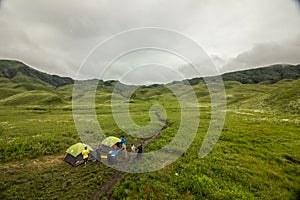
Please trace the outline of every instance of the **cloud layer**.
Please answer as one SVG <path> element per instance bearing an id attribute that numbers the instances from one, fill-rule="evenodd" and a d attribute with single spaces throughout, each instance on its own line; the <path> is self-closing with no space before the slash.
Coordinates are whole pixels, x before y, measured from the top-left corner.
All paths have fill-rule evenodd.
<path id="1" fill-rule="evenodd" d="M 243 69 L 251 68 L 257 66 L 264 66 L 274 64 L 278 64 L 282 63 L 287 64 L 295 64 L 300 63 L 300 34 L 298 37 L 291 39 L 293 40 L 275 42 L 273 43 L 262 43 L 254 45 L 254 47 L 247 51 L 241 53 L 237 56 L 231 59 L 222 67 L 223 72 L 234 71 L 240 68 Z"/>
<path id="2" fill-rule="evenodd" d="M 130 1 L 92 0 L 86 1 L 74 0 L 46 1 L 34 0 L 25 1 L 11 0 L 1 0 L 0 5 L 0 57 L 20 60 L 40 70 L 54 74 L 75 77 L 80 65 L 94 47 L 111 36 L 120 32 L 139 27 L 160 27 L 175 30 L 189 37 L 201 46 L 213 60 L 221 72 L 231 71 L 276 63 L 300 63 L 299 47 L 300 29 L 300 8 L 296 0 L 243 0 L 239 1 L 231 0 L 226 1 L 208 0 L 199 1 L 195 0 L 186 1 L 162 0 L 141 1 L 137 0 Z M 156 73 L 145 68 L 143 76 L 129 76 L 140 83 L 144 80 L 158 82 Z M 111 78 L 121 78 L 126 72 L 122 68 L 115 67 Z M 127 59 L 127 68 L 130 69 L 130 63 L 139 60 L 141 56 L 154 57 L 148 53 Z M 176 63 L 177 59 L 166 55 L 164 59 L 174 59 L 174 70 L 189 71 L 182 69 L 183 63 Z M 90 77 L 96 76 L 92 71 L 87 71 L 85 76 Z M 171 73 L 167 80 L 179 78 Z M 127 43 L 136 43 L 136 39 L 132 39 Z M 174 41 L 174 45 L 180 45 L 180 41 Z M 167 81 L 163 77 L 160 82 Z M 164 41 L 157 38 L 162 44 Z M 191 70 L 188 74 L 194 74 Z M 139 73 L 143 73 L 140 68 Z"/>

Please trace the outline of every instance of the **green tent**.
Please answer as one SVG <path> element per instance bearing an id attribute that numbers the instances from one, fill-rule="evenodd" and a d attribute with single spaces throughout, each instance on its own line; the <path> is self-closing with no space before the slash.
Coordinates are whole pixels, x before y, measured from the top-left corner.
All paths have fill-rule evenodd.
<path id="1" fill-rule="evenodd" d="M 66 153 L 68 153 L 75 157 L 76 157 L 84 150 L 85 146 L 87 146 L 89 151 L 93 151 L 93 150 L 90 146 L 83 143 L 77 143 L 69 147 L 66 151 Z"/>
<path id="2" fill-rule="evenodd" d="M 106 138 L 102 141 L 102 145 L 104 145 L 110 147 L 111 147 L 115 144 L 122 141 L 120 140 L 122 139 L 112 136 L 110 136 Z"/>
<path id="3" fill-rule="evenodd" d="M 90 153 L 89 158 L 90 159 L 94 159 L 94 151 L 89 145 L 82 143 L 77 143 L 69 147 L 66 151 L 67 155 L 65 156 L 64 161 L 65 161 L 71 164 L 72 166 L 76 166 L 76 163 L 79 161 L 83 161 L 82 152 L 84 149 L 86 145 Z"/>

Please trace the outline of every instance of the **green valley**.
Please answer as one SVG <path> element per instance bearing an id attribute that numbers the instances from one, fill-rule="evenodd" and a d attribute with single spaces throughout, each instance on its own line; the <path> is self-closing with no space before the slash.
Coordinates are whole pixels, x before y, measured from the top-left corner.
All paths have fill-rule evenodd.
<path id="1" fill-rule="evenodd" d="M 296 199 L 300 197 L 300 65 L 275 65 L 268 67 L 229 73 L 222 75 L 226 92 L 227 106 L 225 122 L 221 136 L 211 152 L 205 158 L 199 158 L 198 153 L 209 126 L 211 115 L 210 95 L 204 80 L 200 77 L 188 80 L 197 96 L 200 112 L 200 122 L 196 136 L 188 150 L 175 162 L 157 171 L 139 174 L 125 173 L 111 189 L 110 199 Z M 63 161 L 66 149 L 71 145 L 80 141 L 74 122 L 72 110 L 72 96 L 74 79 L 46 74 L 33 69 L 18 61 L 0 60 L 0 170 L 2 177 L 0 181 L 0 199 L 106 199 L 107 195 L 98 198 L 96 194 L 118 171 L 98 162 L 89 164 L 87 168 L 79 167 L 74 168 Z M 167 125 L 156 139 L 147 145 L 143 151 L 148 152 L 158 150 L 173 140 L 180 125 L 182 113 L 177 98 L 164 84 L 158 85 L 140 86 L 129 99 L 129 106 L 131 117 L 135 123 L 141 126 L 147 125 L 152 119 L 148 112 L 152 105 L 161 104 L 166 111 Z M 120 137 L 125 131 L 115 123 L 111 106 L 111 97 L 117 81 L 103 81 L 99 80 L 95 96 L 95 102 L 97 118 L 105 134 Z M 143 140 L 126 134 L 128 144 L 137 144 Z M 176 86 L 180 92 L 184 93 L 183 80 L 168 84 Z M 120 96 L 128 95 L 121 89 L 117 91 Z"/>

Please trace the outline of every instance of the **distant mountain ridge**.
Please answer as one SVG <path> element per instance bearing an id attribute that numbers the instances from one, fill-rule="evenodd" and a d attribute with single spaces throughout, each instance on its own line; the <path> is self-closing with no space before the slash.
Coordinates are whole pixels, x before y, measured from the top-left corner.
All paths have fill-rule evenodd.
<path id="1" fill-rule="evenodd" d="M 21 62 L 13 60 L 0 60 L 0 77 L 6 78 L 17 82 L 23 80 L 29 80 L 27 79 L 41 83 L 48 84 L 52 86 L 57 87 L 74 83 L 74 79 L 67 77 L 61 77 L 57 75 L 50 75 L 46 73 L 41 72 L 30 67 Z M 23 76 L 22 78 L 19 76 Z"/>
<path id="2" fill-rule="evenodd" d="M 231 108 L 265 110 L 269 112 L 277 112 L 293 114 L 300 114 L 300 65 L 275 65 L 268 67 L 260 68 L 229 73 L 222 75 L 226 92 L 227 105 Z M 74 79 L 67 77 L 61 77 L 41 72 L 29 67 L 18 61 L 0 60 L 0 106 L 21 106 L 27 109 L 45 109 L 49 107 L 57 107 L 64 106 L 64 109 L 71 109 L 72 99 L 74 98 L 73 89 Z M 118 82 L 113 80 L 105 81 L 99 80 L 95 98 L 95 102 L 102 104 L 111 102 L 112 93 L 115 92 L 123 97 L 129 98 L 131 103 L 143 101 L 172 101 L 176 100 L 176 96 L 163 84 L 155 84 L 147 86 L 142 86 L 137 89 L 134 94 L 128 91 L 128 87 L 123 84 L 115 87 Z M 202 78 L 188 79 L 201 104 L 206 105 L 210 100 L 210 94 Z M 175 86 L 182 95 L 187 95 L 184 86 L 187 81 L 177 81 L 170 84 Z M 94 80 L 83 80 L 82 82 L 96 81 Z M 79 95 L 78 98 L 84 98 L 84 96 Z M 211 77 L 212 81 L 216 77 Z"/>
<path id="3" fill-rule="evenodd" d="M 300 65 L 273 65 L 271 66 L 246 70 L 228 73 L 225 74 L 221 77 L 223 77 L 223 81 L 234 80 L 235 80 L 244 84 L 247 83 L 249 84 L 254 83 L 258 83 L 264 81 L 270 81 L 270 83 L 274 83 L 279 81 L 283 79 L 296 79 L 300 78 Z"/>
<path id="4" fill-rule="evenodd" d="M 281 80 L 286 79 L 293 79 L 295 80 L 300 78 L 300 65 L 292 65 L 276 64 L 278 65 L 273 65 L 265 67 L 258 68 L 246 70 L 232 72 L 223 74 L 222 77 L 223 81 L 235 81 L 239 82 L 243 84 L 254 84 L 262 82 L 275 83 Z M 203 78 L 195 78 L 188 80 L 190 83 L 192 85 L 198 84 L 199 82 L 203 80 Z"/>
<path id="5" fill-rule="evenodd" d="M 262 82 L 266 82 L 273 83 L 277 82 L 283 79 L 300 79 L 300 65 L 279 65 L 274 65 L 260 68 L 238 71 L 234 72 L 226 73 L 222 75 L 223 81 L 235 81 L 239 82 L 243 84 L 254 84 Z M 34 69 L 19 61 L 13 60 L 0 60 L 0 77 L 5 78 L 11 80 L 15 82 L 21 82 L 25 80 L 29 81 L 33 81 L 42 84 L 47 84 L 56 87 L 75 83 L 73 79 L 69 77 L 61 77 L 57 75 L 51 75 Z M 191 85 L 195 85 L 203 81 L 203 77 L 198 77 L 187 80 Z M 109 83 L 116 81 L 107 81 L 103 84 Z M 157 83 L 153 85 L 158 85 Z"/>

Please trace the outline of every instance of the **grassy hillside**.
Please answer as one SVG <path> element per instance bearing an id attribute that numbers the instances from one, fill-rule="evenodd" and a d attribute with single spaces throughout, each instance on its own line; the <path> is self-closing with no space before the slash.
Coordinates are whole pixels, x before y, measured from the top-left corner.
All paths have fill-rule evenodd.
<path id="1" fill-rule="evenodd" d="M 243 84 L 254 84 L 262 82 L 271 83 L 275 83 L 281 80 L 286 79 L 295 79 L 293 80 L 300 78 L 300 65 L 281 65 L 277 64 L 279 65 L 274 65 L 270 66 L 247 70 L 231 72 L 232 73 L 226 73 L 222 75 L 223 81 L 235 81 L 239 82 Z M 190 80 L 189 81 L 191 85 L 195 85 L 201 82 L 203 82 L 203 78 L 194 78 Z"/>
<path id="2" fill-rule="evenodd" d="M 209 93 L 205 84 L 201 79 L 193 79 L 192 86 L 198 98 L 200 113 L 200 122 L 196 137 L 187 152 L 175 162 L 158 171 L 141 174 L 125 174 L 114 188 L 111 199 L 299 199 L 300 195 L 300 124 L 299 80 L 296 75 L 298 72 L 295 67 L 287 68 L 294 73 L 293 77 L 281 76 L 280 80 L 272 81 L 264 79 L 258 83 L 243 83 L 240 76 L 226 80 L 225 84 L 228 108 L 223 132 L 212 152 L 202 159 L 198 158 L 198 152 L 208 129 L 211 117 Z M 71 104 L 73 86 L 60 79 L 55 84 L 46 81 L 30 69 L 28 75 L 19 68 L 22 63 L 10 61 L 3 65 L 7 61 L 1 61 L 0 90 L 0 170 L 2 177 L 0 181 L 0 199 L 89 199 L 115 175 L 116 171 L 100 163 L 90 163 L 87 168 L 78 167 L 74 168 L 63 161 L 65 150 L 71 145 L 80 141 L 74 122 Z M 174 94 L 164 85 L 140 86 L 131 97 L 129 101 L 130 114 L 135 123 L 142 126 L 147 125 L 154 118 L 148 113 L 152 105 L 159 104 L 165 108 L 168 125 L 158 138 L 145 147 L 144 152 L 156 151 L 173 140 L 180 125 L 182 114 L 178 100 Z M 133 127 L 118 127 L 112 114 L 111 103 L 111 95 L 117 81 L 99 82 L 95 98 L 97 118 L 106 135 L 122 136 L 125 130 L 135 131 Z M 126 133 L 127 143 L 137 144 L 142 140 Z M 181 82 L 171 84 L 182 94 L 187 94 Z M 117 89 L 119 97 L 129 96 L 123 85 Z M 90 128 L 86 127 L 86 133 L 91 133 Z"/>
<path id="3" fill-rule="evenodd" d="M 262 84 L 258 85 L 253 85 L 253 91 L 258 90 L 262 88 L 269 88 L 263 92 L 252 93 L 253 96 L 250 98 L 236 100 L 239 101 L 233 106 L 236 108 L 245 109 L 249 109 L 266 110 L 269 112 L 277 112 L 295 114 L 300 114 L 300 79 L 296 80 L 285 79 L 280 81 L 275 84 L 271 85 L 266 85 Z"/>
<path id="4" fill-rule="evenodd" d="M 23 106 L 46 105 L 53 106 L 69 104 L 71 99 L 72 86 L 74 81 L 70 78 L 61 77 L 40 72 L 31 68 L 20 62 L 16 61 L 4 60 L 0 60 L 0 105 L 8 106 Z"/>
<path id="5" fill-rule="evenodd" d="M 0 60 L 0 105 L 22 105 L 23 100 L 25 106 L 28 102 L 31 105 L 43 105 L 49 102 L 63 105 L 70 101 L 72 97 L 72 87 L 74 80 L 70 78 L 47 74 L 33 69 L 18 61 L 8 60 Z M 245 100 L 265 92 L 272 93 L 276 96 L 282 91 L 267 91 L 271 88 L 266 84 L 272 84 L 276 90 L 277 86 L 273 84 L 282 81 L 287 83 L 278 90 L 284 90 L 284 86 L 289 87 L 287 82 L 295 80 L 300 77 L 300 65 L 273 65 L 273 66 L 229 73 L 222 75 L 225 82 L 226 90 L 229 94 L 227 97 L 230 104 L 240 101 Z M 163 86 L 158 84 L 149 86 L 141 86 L 131 99 L 145 101 L 145 100 L 168 99 L 174 97 L 170 90 Z M 98 89 L 103 95 L 97 97 L 97 101 L 104 102 L 110 101 L 111 93 L 117 82 L 115 81 L 108 81 L 104 82 L 100 80 L 98 85 Z M 196 95 L 204 101 L 209 101 L 209 94 L 202 78 L 195 78 L 187 81 L 195 88 Z M 297 100 L 298 95 L 294 95 L 291 100 L 292 101 L 287 107 L 286 111 L 296 108 L 295 114 L 298 112 L 297 106 L 299 102 Z M 259 98 L 265 99 L 263 104 L 256 102 L 256 103 L 249 101 L 248 105 L 263 105 L 268 104 L 267 96 Z M 123 93 L 120 83 L 117 92 L 126 97 L 126 86 Z M 285 105 L 290 101 L 289 97 L 286 98 L 280 94 L 282 99 L 287 99 L 286 102 L 276 102 Z M 179 89 L 182 82 L 175 82 L 169 85 L 178 85 Z M 292 95 L 296 92 L 291 90 L 296 90 L 297 88 L 289 90 Z M 275 100 L 270 93 L 269 98 Z M 282 110 L 282 105 L 277 108 Z M 40 97 L 38 93 L 37 90 L 41 92 Z M 258 82 L 260 87 L 256 87 Z M 285 90 L 285 95 L 289 95 Z"/>
<path id="6" fill-rule="evenodd" d="M 263 82 L 274 83 L 279 81 L 283 79 L 296 79 L 300 78 L 300 65 L 273 65 L 267 67 L 252 69 L 229 73 L 223 75 L 223 80 L 226 81 L 230 81 L 234 80 L 243 83 L 258 83 Z"/>
<path id="7" fill-rule="evenodd" d="M 50 75 L 33 69 L 21 62 L 12 60 L 0 60 L 0 77 L 6 78 L 11 80 L 14 82 L 30 82 L 43 84 L 47 85 L 48 84 L 56 87 L 73 83 L 73 79 L 66 77 L 60 77 L 56 75 Z"/>
<path id="8" fill-rule="evenodd" d="M 202 140 L 202 137 L 206 130 L 207 122 L 203 122 L 196 138 L 187 153 L 175 163 L 159 171 L 145 174 L 127 174 L 114 189 L 113 198 L 117 199 L 121 196 L 125 198 L 134 199 L 140 198 L 145 199 L 254 199 L 297 199 L 299 196 L 299 162 L 300 157 L 299 152 L 300 149 L 298 132 L 300 127 L 294 122 L 281 122 L 279 116 L 250 113 L 244 114 L 234 112 L 227 113 L 226 121 L 222 135 L 217 144 L 209 155 L 203 159 L 197 158 L 197 153 Z M 155 149 L 160 146 L 163 141 L 170 139 L 164 134 L 159 140 L 151 144 L 151 148 Z M 266 117 L 278 120 L 261 120 Z M 169 132 L 175 131 L 172 127 Z"/>

